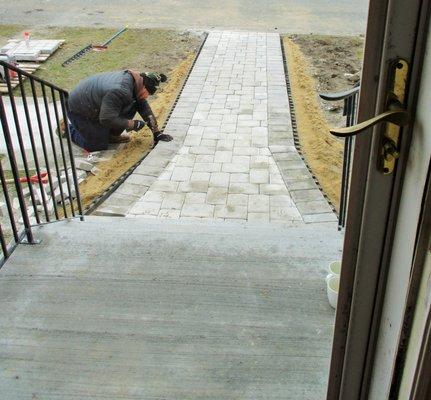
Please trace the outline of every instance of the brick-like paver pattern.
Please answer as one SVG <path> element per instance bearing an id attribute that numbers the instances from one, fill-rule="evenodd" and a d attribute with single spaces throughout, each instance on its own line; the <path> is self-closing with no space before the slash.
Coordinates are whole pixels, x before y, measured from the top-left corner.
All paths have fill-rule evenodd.
<path id="1" fill-rule="evenodd" d="M 126 182 L 130 185 L 142 183 L 143 190 L 142 195 L 128 210 L 127 215 L 154 218 L 205 218 L 230 220 L 273 221 L 286 223 L 311 222 L 334 221 L 335 216 L 315 184 L 294 147 L 279 34 L 239 32 L 213 32 L 209 35 L 165 130 L 176 139 L 172 142 L 159 144 Z"/>

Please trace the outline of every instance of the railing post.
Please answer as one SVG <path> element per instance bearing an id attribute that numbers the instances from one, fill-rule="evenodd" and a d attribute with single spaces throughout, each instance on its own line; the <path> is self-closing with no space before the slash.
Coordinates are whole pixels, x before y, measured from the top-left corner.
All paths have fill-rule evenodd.
<path id="1" fill-rule="evenodd" d="M 0 222 L 0 242 L 3 255 L 3 258 L 6 259 L 7 259 L 9 255 L 8 252 L 6 241 L 5 241 L 2 227 Z"/>
<path id="2" fill-rule="evenodd" d="M 63 119 L 65 126 L 65 134 L 69 153 L 73 179 L 75 188 L 75 193 L 77 201 L 79 215 L 82 222 L 84 220 L 83 211 L 80 195 L 79 188 L 78 180 L 77 178 L 74 157 L 71 140 L 68 123 L 68 119 L 67 112 L 68 108 L 67 103 L 67 94 L 64 92 L 59 92 L 61 107 L 63 115 Z M 74 213 L 73 208 L 73 203 L 71 199 L 72 213 Z"/>
<path id="3" fill-rule="evenodd" d="M 2 95 L 0 95 L 0 117 L 3 131 L 8 154 L 9 159 L 16 189 L 19 203 L 24 226 L 27 239 L 28 243 L 33 244 L 35 243 L 28 215 L 24 197 L 21 186 L 19 172 L 14 152 L 13 145 L 3 101 Z"/>
<path id="4" fill-rule="evenodd" d="M 338 222 L 338 230 L 341 230 L 345 226 L 346 220 L 346 215 L 349 192 L 350 180 L 350 173 L 351 155 L 354 138 L 348 137 L 344 139 L 343 162 L 340 196 L 340 204 Z M 344 101 L 343 114 L 346 118 L 346 127 L 350 126 L 355 123 L 356 111 L 356 105 L 360 86 L 356 85 L 355 87 L 347 91 L 336 93 L 324 93 L 318 94 L 322 99 L 328 101 L 337 101 L 342 100 Z"/>
<path id="5" fill-rule="evenodd" d="M 19 240 L 19 236 L 18 231 L 16 224 L 15 219 L 13 212 L 13 208 L 10 200 L 9 193 L 7 186 L 6 179 L 4 175 L 3 166 L 2 168 L 2 163 L 0 160 L 0 178 L 1 184 L 5 198 L 6 205 L 8 213 L 12 231 L 16 244 Z"/>

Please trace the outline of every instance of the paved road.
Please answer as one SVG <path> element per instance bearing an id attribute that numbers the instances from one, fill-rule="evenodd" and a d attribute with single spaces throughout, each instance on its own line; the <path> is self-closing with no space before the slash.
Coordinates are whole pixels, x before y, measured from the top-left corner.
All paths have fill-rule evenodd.
<path id="1" fill-rule="evenodd" d="M 102 26 L 163 27 L 186 29 L 235 29 L 261 31 L 276 31 L 282 33 L 357 34 L 365 32 L 368 0 L 219 0 L 215 1 L 189 0 L 124 0 L 120 1 L 106 0 L 94 0 L 90 2 L 86 0 L 23 0 L 16 2 L 0 0 L 0 22 L 5 23 L 20 23 L 34 25 Z"/>

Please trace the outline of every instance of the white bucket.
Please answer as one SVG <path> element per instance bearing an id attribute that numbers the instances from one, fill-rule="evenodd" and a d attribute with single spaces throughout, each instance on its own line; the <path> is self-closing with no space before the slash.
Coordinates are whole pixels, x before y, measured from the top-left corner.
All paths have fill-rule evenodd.
<path id="1" fill-rule="evenodd" d="M 339 276 L 330 274 L 331 275 L 328 275 L 326 279 L 328 300 L 331 306 L 335 309 L 337 305 L 337 303 L 339 288 L 340 279 Z"/>
<path id="2" fill-rule="evenodd" d="M 341 261 L 332 261 L 328 266 L 328 272 L 333 275 L 340 276 L 341 270 Z"/>

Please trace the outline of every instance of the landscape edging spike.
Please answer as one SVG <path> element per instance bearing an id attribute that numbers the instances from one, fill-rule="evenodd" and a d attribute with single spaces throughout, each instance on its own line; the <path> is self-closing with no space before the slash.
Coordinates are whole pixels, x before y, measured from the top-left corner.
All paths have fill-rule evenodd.
<path id="1" fill-rule="evenodd" d="M 95 45 L 91 44 L 89 44 L 70 57 L 62 63 L 62 67 L 66 67 L 67 66 L 78 59 L 82 57 L 87 53 L 91 51 Z M 102 47 L 103 48 L 107 46 L 115 39 L 120 35 L 128 29 L 125 27 L 116 32 L 116 33 L 100 46 L 96 46 L 98 47 Z"/>

